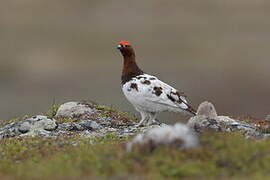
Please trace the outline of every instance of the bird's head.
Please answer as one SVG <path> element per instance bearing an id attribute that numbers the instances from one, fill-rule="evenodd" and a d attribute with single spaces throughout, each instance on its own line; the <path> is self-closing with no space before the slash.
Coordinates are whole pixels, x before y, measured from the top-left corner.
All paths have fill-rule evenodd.
<path id="1" fill-rule="evenodd" d="M 134 51 L 131 45 L 128 41 L 120 41 L 117 46 L 117 49 L 120 50 L 120 51 L 123 56 L 129 56 L 134 55 Z"/>

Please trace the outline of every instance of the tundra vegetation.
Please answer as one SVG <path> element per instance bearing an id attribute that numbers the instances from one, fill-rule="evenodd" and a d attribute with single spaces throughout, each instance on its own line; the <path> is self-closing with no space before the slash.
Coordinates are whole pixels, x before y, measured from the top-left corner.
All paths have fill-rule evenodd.
<path id="1" fill-rule="evenodd" d="M 200 135 L 200 146 L 188 149 L 182 149 L 164 146 L 154 149 L 148 149 L 144 151 L 138 149 L 128 152 L 126 150 L 126 144 L 133 138 L 129 136 L 120 136 L 112 132 L 102 136 L 82 136 L 79 132 L 75 131 L 69 134 L 48 137 L 38 136 L 19 136 L 8 138 L 4 138 L 0 140 L 0 180 L 21 179 L 111 179 L 174 179 L 185 178 L 189 179 L 200 178 L 206 179 L 210 178 L 237 178 L 262 179 L 270 175 L 270 138 L 245 138 L 242 131 L 226 132 L 207 130 Z M 135 120 L 135 116 L 128 113 L 120 112 L 105 106 L 95 105 L 101 116 L 119 119 L 125 123 Z M 60 118 L 56 118 L 59 122 L 64 123 L 83 121 L 77 117 L 68 119 Z M 55 105 L 46 115 L 51 118 L 56 117 L 58 106 Z M 9 123 L 22 120 L 26 117 L 11 120 L 7 122 L 2 122 L 0 128 Z M 242 121 L 249 122 L 254 121 L 251 119 L 245 119 Z"/>

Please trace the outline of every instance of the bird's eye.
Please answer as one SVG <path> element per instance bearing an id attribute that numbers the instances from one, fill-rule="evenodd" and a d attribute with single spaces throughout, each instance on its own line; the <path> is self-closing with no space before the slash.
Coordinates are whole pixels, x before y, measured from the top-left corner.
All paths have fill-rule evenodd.
<path id="1" fill-rule="evenodd" d="M 130 47 L 130 45 L 120 44 L 119 43 L 119 47 L 124 48 Z"/>

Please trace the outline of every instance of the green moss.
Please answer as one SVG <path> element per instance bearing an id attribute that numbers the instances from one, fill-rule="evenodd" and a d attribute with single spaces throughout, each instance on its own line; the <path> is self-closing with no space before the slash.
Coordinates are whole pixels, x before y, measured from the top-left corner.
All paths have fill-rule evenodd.
<path id="1" fill-rule="evenodd" d="M 78 122 L 83 121 L 81 119 L 75 118 L 57 118 L 57 121 L 60 123 L 65 123 Z"/>
<path id="2" fill-rule="evenodd" d="M 53 138 L 44 138 L 40 137 L 32 138 L 13 138 L 0 140 L 0 179 L 106 179 L 110 178 L 135 179 L 181 179 L 179 178 L 194 179 L 198 178 L 207 179 L 215 179 L 219 178 L 226 179 L 259 179 L 264 179 L 269 176 L 270 168 L 270 139 L 260 140 L 248 140 L 243 137 L 242 132 L 230 133 L 206 132 L 201 136 L 201 146 L 197 148 L 186 150 L 181 150 L 165 147 L 158 148 L 152 152 L 144 151 L 126 152 L 125 143 L 130 139 L 126 138 L 120 138 L 112 133 L 103 138 L 85 138 L 77 135 Z M 110 107 L 95 104 L 94 106 L 102 116 L 110 117 L 118 121 L 128 123 L 136 120 L 135 116 L 128 113 L 120 112 Z M 47 114 L 50 117 L 54 117 L 59 106 L 54 105 Z M 74 118 L 72 119 L 58 119 L 59 122 L 72 122 L 82 120 Z M 13 119 L 5 123 L 15 122 L 26 117 Z"/>
<path id="3" fill-rule="evenodd" d="M 96 105 L 95 108 L 99 110 L 106 111 L 116 111 L 111 107 L 110 107 L 103 105 Z"/>
<path id="4" fill-rule="evenodd" d="M 95 108 L 100 111 L 101 116 L 105 117 L 109 117 L 118 121 L 114 123 L 117 123 L 118 125 L 122 123 L 125 124 L 129 124 L 137 121 L 137 119 L 135 115 L 127 112 L 121 112 L 116 110 L 111 107 L 106 106 L 97 104 L 96 106 L 95 104 Z"/>
<path id="5" fill-rule="evenodd" d="M 243 119 L 240 121 L 247 123 L 252 123 L 252 120 L 250 119 Z"/>
<path id="6" fill-rule="evenodd" d="M 152 152 L 134 152 L 126 153 L 125 148 L 125 143 L 128 139 L 119 139 L 113 133 L 104 138 L 96 138 L 90 139 L 76 136 L 53 138 L 32 138 L 18 139 L 18 138 L 2 140 L 0 146 L 0 178 L 20 179 L 22 178 L 27 179 L 85 179 L 89 178 L 96 179 L 113 177 L 118 178 L 131 178 L 158 179 L 201 178 L 226 178 L 253 178 L 258 177 L 262 178 L 269 175 L 270 169 L 270 140 L 253 141 L 244 139 L 242 135 L 238 133 L 229 134 L 212 132 L 209 132 L 201 137 L 201 146 L 197 148 L 188 150 L 179 150 L 165 147 L 157 149 Z"/>
<path id="7" fill-rule="evenodd" d="M 54 118 L 60 106 L 61 105 L 55 104 L 53 104 L 50 109 L 46 114 L 46 116 L 48 116 L 50 118 Z"/>

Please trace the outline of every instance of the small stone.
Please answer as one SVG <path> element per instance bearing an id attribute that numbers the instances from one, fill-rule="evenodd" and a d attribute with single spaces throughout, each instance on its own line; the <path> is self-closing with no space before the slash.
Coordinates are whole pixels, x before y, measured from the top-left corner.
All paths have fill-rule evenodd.
<path id="1" fill-rule="evenodd" d="M 215 118 L 217 117 L 217 113 L 213 104 L 209 102 L 205 101 L 206 102 L 201 103 L 198 108 L 197 113 L 198 116 L 203 115 L 210 118 Z"/>

